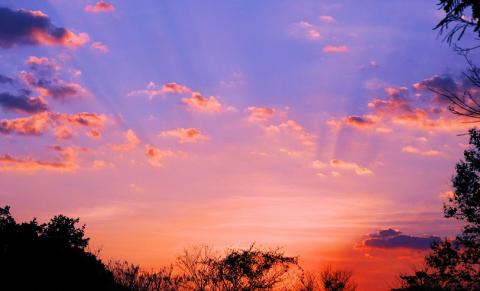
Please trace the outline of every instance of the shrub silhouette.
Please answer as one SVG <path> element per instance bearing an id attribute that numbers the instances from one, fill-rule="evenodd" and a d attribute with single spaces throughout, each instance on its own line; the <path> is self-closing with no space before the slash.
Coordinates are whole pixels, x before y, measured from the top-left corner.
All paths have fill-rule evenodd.
<path id="1" fill-rule="evenodd" d="M 29 222 L 17 223 L 10 213 L 10 208 L 7 206 L 0 209 L 0 290 L 126 290 L 114 281 L 112 274 L 96 256 L 86 250 L 89 240 L 84 233 L 85 227 L 75 227 L 79 220 L 60 215 L 53 218 L 46 224 L 40 224 L 34 219 Z"/>
<path id="2" fill-rule="evenodd" d="M 176 265 L 164 268 L 156 272 L 144 272 L 137 266 L 124 262 L 115 262 L 108 265 L 118 283 L 132 290 L 152 291 L 157 290 L 207 290 L 230 291 L 265 290 L 295 290 L 287 287 L 289 278 L 288 271 L 298 266 L 297 258 L 285 256 L 279 249 L 260 249 L 253 245 L 245 249 L 228 249 L 224 256 L 217 255 L 210 247 L 204 246 L 194 247 L 185 251 L 177 259 Z M 177 266 L 177 273 L 173 268 Z"/>

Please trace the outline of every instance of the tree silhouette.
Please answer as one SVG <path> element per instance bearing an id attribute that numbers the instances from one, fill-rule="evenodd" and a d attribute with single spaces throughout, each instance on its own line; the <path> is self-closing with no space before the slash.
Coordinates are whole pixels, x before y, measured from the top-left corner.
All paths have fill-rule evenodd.
<path id="1" fill-rule="evenodd" d="M 203 246 L 187 250 L 178 258 L 177 263 L 184 274 L 184 288 L 191 290 L 216 290 L 235 291 L 258 290 L 270 290 L 282 283 L 286 280 L 288 271 L 293 267 L 297 266 L 297 258 L 285 256 L 282 252 L 277 249 L 260 249 L 252 245 L 248 248 L 244 249 L 229 249 L 224 256 L 217 256 L 209 247 Z"/>
<path id="2" fill-rule="evenodd" d="M 439 29 L 441 33 L 446 33 L 445 40 L 450 44 L 454 41 L 462 38 L 467 29 L 471 28 L 474 32 L 480 36 L 480 2 L 477 0 L 440 0 L 439 5 L 440 9 L 444 10 L 445 16 L 437 25 L 434 29 Z M 466 12 L 470 13 L 472 17 L 468 17 Z"/>
<path id="3" fill-rule="evenodd" d="M 480 98 L 478 93 L 480 86 L 480 69 L 471 58 L 471 52 L 479 48 L 480 45 L 469 47 L 463 47 L 456 44 L 465 34 L 470 29 L 472 30 L 476 40 L 480 40 L 480 1 L 476 0 L 441 0 L 438 4 L 440 8 L 445 12 L 444 18 L 436 25 L 434 29 L 438 29 L 440 33 L 445 35 L 444 40 L 449 44 L 454 46 L 454 50 L 465 58 L 467 65 L 467 69 L 463 74 L 465 88 L 460 91 L 453 91 L 446 86 L 440 87 L 428 87 L 431 91 L 447 99 L 450 103 L 449 109 L 454 114 L 480 120 Z"/>
<path id="4" fill-rule="evenodd" d="M 239 290 L 270 290 L 285 279 L 285 275 L 292 266 L 296 266 L 298 262 L 297 258 L 293 257 L 288 257 L 278 250 L 259 250 L 252 245 L 247 249 L 233 249 L 229 251 L 225 257 L 215 260 L 211 262 L 216 283 L 224 290 L 228 291 Z"/>
<path id="5" fill-rule="evenodd" d="M 185 276 L 176 274 L 173 273 L 173 266 L 166 267 L 156 271 L 148 272 L 144 271 L 137 265 L 131 264 L 125 261 L 123 262 L 116 261 L 114 262 L 110 262 L 107 267 L 112 272 L 116 282 L 129 290 L 142 291 L 163 291 L 186 290 L 182 287 L 185 280 Z"/>
<path id="6" fill-rule="evenodd" d="M 338 270 L 334 270 L 330 267 L 326 267 L 321 273 L 321 279 L 324 290 L 329 291 L 354 291 L 357 287 L 356 283 L 352 279 L 352 272 L 350 271 Z"/>
<path id="7" fill-rule="evenodd" d="M 79 220 L 60 215 L 53 218 L 46 224 L 39 225 L 35 218 L 29 222 L 17 223 L 10 213 L 10 207 L 0 208 L 0 290 L 128 290 L 115 283 L 112 274 L 95 255 L 85 250 L 88 245 L 89 239 L 85 237 L 85 226 L 75 227 Z"/>
<path id="8" fill-rule="evenodd" d="M 454 218 L 465 223 L 462 231 L 453 241 L 447 240 L 435 243 L 432 247 L 432 253 L 426 257 L 426 265 L 424 269 L 416 272 L 412 275 L 401 275 L 401 286 L 393 290 L 480 290 L 480 164 L 480 130 L 470 129 L 470 148 L 464 151 L 464 159 L 456 164 L 456 173 L 452 179 L 454 191 L 453 195 L 444 207 L 444 214 L 446 218 Z"/>

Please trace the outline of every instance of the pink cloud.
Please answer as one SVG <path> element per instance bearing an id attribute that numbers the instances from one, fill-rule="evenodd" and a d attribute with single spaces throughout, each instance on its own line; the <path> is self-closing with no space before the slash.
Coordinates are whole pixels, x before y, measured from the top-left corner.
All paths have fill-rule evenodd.
<path id="1" fill-rule="evenodd" d="M 54 132 L 55 138 L 61 140 L 67 140 L 72 138 L 73 136 L 72 130 L 70 128 L 66 127 L 59 127 L 54 130 Z"/>
<path id="2" fill-rule="evenodd" d="M 151 99 L 160 96 L 164 96 L 168 94 L 177 94 L 192 93 L 191 89 L 187 87 L 174 82 L 167 83 L 161 86 L 153 82 L 149 82 L 146 89 L 142 90 L 138 90 L 129 92 L 127 96 L 147 96 Z"/>
<path id="3" fill-rule="evenodd" d="M 132 129 L 128 129 L 124 134 L 124 136 L 127 141 L 126 143 L 120 144 L 114 144 L 112 145 L 112 149 L 118 151 L 128 151 L 133 149 L 138 145 L 142 142 L 141 141 L 136 134 Z"/>
<path id="4" fill-rule="evenodd" d="M 34 30 L 32 36 L 36 43 L 46 45 L 59 45 L 73 47 L 79 47 L 85 45 L 89 40 L 89 35 L 86 33 L 82 33 L 76 34 L 71 31 L 67 30 L 66 31 L 63 37 L 59 38 L 53 36 L 40 30 Z"/>
<path id="5" fill-rule="evenodd" d="M 320 20 L 326 23 L 331 23 L 335 22 L 335 18 L 332 16 L 326 15 L 322 15 L 321 17 L 320 15 Z"/>
<path id="6" fill-rule="evenodd" d="M 208 140 L 207 136 L 202 134 L 199 129 L 193 128 L 177 128 L 177 129 L 166 131 L 161 132 L 159 136 L 166 137 L 173 137 L 178 139 L 180 143 L 196 143 L 202 141 Z"/>
<path id="7" fill-rule="evenodd" d="M 6 154 L 0 155 L 0 171 L 25 171 L 48 170 L 66 172 L 70 172 L 76 170 L 78 166 L 77 159 L 78 152 L 84 150 L 79 148 L 71 147 L 64 148 L 57 146 L 55 146 L 50 149 L 56 152 L 60 155 L 55 160 L 49 161 L 41 160 L 30 157 L 22 157 Z"/>
<path id="8" fill-rule="evenodd" d="M 406 146 L 401 149 L 402 152 L 412 154 L 424 156 L 437 156 L 441 155 L 441 152 L 436 150 L 421 150 L 413 146 Z"/>
<path id="9" fill-rule="evenodd" d="M 151 165 L 155 167 L 161 167 L 163 164 L 165 159 L 171 158 L 179 156 L 179 153 L 174 152 L 170 150 L 162 150 L 156 147 L 147 144 L 145 147 L 145 154 L 147 157 L 150 164 Z"/>
<path id="10" fill-rule="evenodd" d="M 315 147 L 315 136 L 307 131 L 302 125 L 295 121 L 290 119 L 277 125 L 271 125 L 265 128 L 267 132 L 275 134 L 286 134 L 291 136 L 295 138 L 299 142 L 303 145 L 307 147 Z"/>
<path id="11" fill-rule="evenodd" d="M 102 13 L 113 12 L 115 9 L 114 5 L 105 1 L 99 1 L 94 4 L 95 5 L 90 4 L 86 6 L 85 7 L 85 11 L 92 13 Z"/>
<path id="12" fill-rule="evenodd" d="M 346 53 L 350 51 L 350 49 L 346 46 L 344 45 L 340 46 L 328 45 L 324 47 L 323 48 L 323 52 L 330 53 Z"/>
<path id="13" fill-rule="evenodd" d="M 439 100 L 438 94 L 425 90 L 428 82 L 430 87 L 435 86 L 443 86 L 448 85 L 451 89 L 460 90 L 453 83 L 445 79 L 441 80 L 434 78 L 430 78 L 413 85 L 414 92 L 406 87 L 385 87 L 386 98 L 376 98 L 367 103 L 372 112 L 363 115 L 355 116 L 350 116 L 338 119 L 329 120 L 328 124 L 337 127 L 344 126 L 351 126 L 364 129 L 372 129 L 383 133 L 391 131 L 391 125 L 403 126 L 414 129 L 427 130 L 454 131 L 463 130 L 471 126 L 467 123 L 462 122 L 461 118 L 452 114 L 449 111 L 445 100 Z M 424 90 L 422 95 L 418 96 L 418 90 Z"/>
<path id="14" fill-rule="evenodd" d="M 249 113 L 248 120 L 255 122 L 260 121 L 265 121 L 271 119 L 274 115 L 276 111 L 274 108 L 251 106 L 247 108 L 248 115 Z"/>
<path id="15" fill-rule="evenodd" d="M 202 96 L 199 92 L 193 92 L 191 97 L 187 98 L 182 98 L 182 103 L 189 109 L 193 111 L 212 113 L 216 113 L 221 112 L 223 108 L 217 97 L 213 96 L 207 97 Z"/>
<path id="16" fill-rule="evenodd" d="M 109 51 L 109 50 L 108 46 L 100 42 L 95 42 L 90 46 L 94 49 L 100 52 L 104 53 L 108 53 Z"/>
<path id="17" fill-rule="evenodd" d="M 98 129 L 104 126 L 107 119 L 106 116 L 93 113 L 88 113 L 84 112 L 72 114 L 66 114 L 51 112 L 43 112 L 26 117 L 0 120 L 0 133 L 5 134 L 37 135 L 41 135 L 52 129 L 56 129 L 59 127 L 72 126 Z"/>
<path id="18" fill-rule="evenodd" d="M 290 32 L 294 37 L 303 38 L 314 41 L 320 39 L 321 35 L 318 28 L 310 23 L 306 21 L 300 21 L 292 24 Z"/>
<path id="19" fill-rule="evenodd" d="M 356 173 L 358 175 L 372 175 L 373 173 L 369 168 L 363 167 L 357 164 L 352 162 L 348 162 L 337 159 L 334 159 L 330 161 L 330 165 L 334 168 L 342 170 L 352 171 Z"/>

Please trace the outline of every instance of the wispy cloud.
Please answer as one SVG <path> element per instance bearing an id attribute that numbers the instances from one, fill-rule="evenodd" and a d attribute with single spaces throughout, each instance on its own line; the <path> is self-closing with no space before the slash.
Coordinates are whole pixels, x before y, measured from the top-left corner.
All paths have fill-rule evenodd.
<path id="1" fill-rule="evenodd" d="M 314 41 L 318 40 L 322 37 L 321 36 L 319 29 L 314 25 L 306 21 L 300 21 L 292 24 L 290 28 L 290 34 L 295 37 L 300 38 L 302 38 Z"/>
<path id="2" fill-rule="evenodd" d="M 344 160 L 334 159 L 330 161 L 330 164 L 333 168 L 341 170 L 352 171 L 358 175 L 372 175 L 373 173 L 369 168 L 360 166 L 356 163 L 343 161 Z"/>
<path id="3" fill-rule="evenodd" d="M 208 137 L 206 135 L 202 134 L 200 130 L 195 128 L 179 128 L 175 129 L 166 131 L 162 131 L 159 135 L 162 137 L 172 137 L 177 139 L 181 143 L 195 143 L 203 141 L 208 140 Z"/>
<path id="4" fill-rule="evenodd" d="M 115 9 L 114 5 L 108 2 L 104 1 L 98 1 L 94 4 L 89 4 L 85 6 L 85 11 L 92 13 L 104 13 L 113 12 Z"/>
<path id="5" fill-rule="evenodd" d="M 322 48 L 323 52 L 328 53 L 346 53 L 350 51 L 350 48 L 344 45 L 338 46 L 331 45 L 327 45 Z"/>
<path id="6" fill-rule="evenodd" d="M 162 150 L 154 146 L 146 144 L 145 149 L 145 154 L 147 157 L 150 164 L 151 165 L 155 167 L 161 167 L 166 159 L 180 156 L 184 156 L 185 154 L 181 152 L 176 152 L 169 150 Z"/>
<path id="7" fill-rule="evenodd" d="M 78 152 L 83 150 L 81 149 L 73 147 L 64 148 L 59 146 L 55 146 L 50 148 L 53 151 L 58 153 L 59 157 L 51 161 L 45 160 L 41 160 L 30 157 L 22 157 L 6 154 L 0 155 L 0 171 L 28 171 L 45 170 L 62 171 L 71 172 L 78 168 L 77 159 Z"/>
<path id="8" fill-rule="evenodd" d="M 412 154 L 424 156 L 440 156 L 442 153 L 440 151 L 434 150 L 422 150 L 410 145 L 408 146 L 406 146 L 401 149 L 402 152 Z"/>
<path id="9" fill-rule="evenodd" d="M 109 51 L 109 47 L 106 45 L 100 42 L 94 42 L 93 44 L 92 42 L 91 48 L 98 51 L 102 53 L 108 53 Z"/>
<path id="10" fill-rule="evenodd" d="M 179 94 L 192 93 L 191 89 L 185 86 L 175 83 L 176 82 L 167 83 L 163 85 L 159 85 L 154 82 L 149 82 L 146 89 L 142 90 L 138 90 L 129 92 L 127 96 L 147 96 L 151 99 L 158 97 L 162 97 L 168 94 Z"/>

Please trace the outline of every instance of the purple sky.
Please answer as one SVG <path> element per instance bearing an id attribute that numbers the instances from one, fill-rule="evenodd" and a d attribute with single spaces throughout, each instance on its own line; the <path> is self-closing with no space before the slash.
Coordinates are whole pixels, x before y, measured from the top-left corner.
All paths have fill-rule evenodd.
<path id="1" fill-rule="evenodd" d="M 459 76 L 466 63 L 432 29 L 443 16 L 433 1 L 127 1 L 52 0 L 48 1 L 0 0 L 0 40 L 0 171 L 0 203 L 12 205 L 13 214 L 25 220 L 33 216 L 45 219 L 57 213 L 78 216 L 86 223 L 93 245 L 102 247 L 105 257 L 124 258 L 148 267 L 169 263 L 182 248 L 205 242 L 219 247 L 248 245 L 252 240 L 264 245 L 278 245 L 302 256 L 310 267 L 325 263 L 377 266 L 388 261 L 392 266 L 384 274 L 389 277 L 411 263 L 404 254 L 418 259 L 422 254 L 411 240 L 424 242 L 430 237 L 454 235 L 458 226 L 442 218 L 442 205 L 450 191 L 450 178 L 465 146 L 467 126 L 448 112 L 446 103 L 426 88 L 430 86 L 449 86 L 454 90 L 465 89 Z M 387 242 L 367 245 L 368 238 L 382 239 L 379 230 L 392 228 L 403 233 L 394 241 L 408 241 L 401 250 Z M 375 285 L 371 279 L 379 274 L 358 270 L 363 284 L 380 290 L 387 285 Z M 310 254 L 322 254 L 312 260 Z"/>

